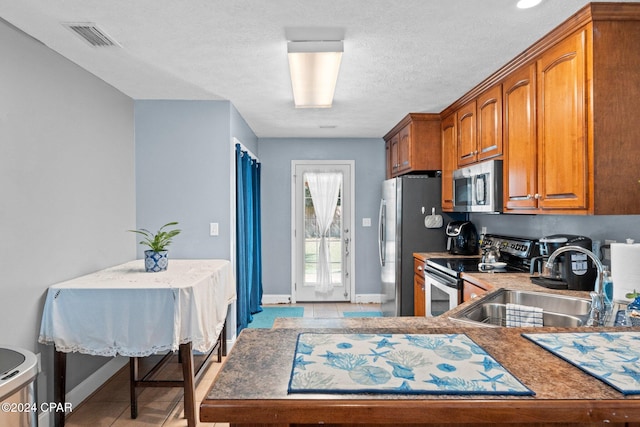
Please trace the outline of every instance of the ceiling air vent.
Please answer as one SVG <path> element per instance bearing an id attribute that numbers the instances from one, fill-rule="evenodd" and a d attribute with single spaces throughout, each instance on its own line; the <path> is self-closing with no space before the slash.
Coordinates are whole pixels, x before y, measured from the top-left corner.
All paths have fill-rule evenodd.
<path id="1" fill-rule="evenodd" d="M 94 23 L 86 22 L 88 23 L 64 23 L 63 25 L 71 30 L 92 46 L 97 47 L 121 46 L 116 42 Z"/>

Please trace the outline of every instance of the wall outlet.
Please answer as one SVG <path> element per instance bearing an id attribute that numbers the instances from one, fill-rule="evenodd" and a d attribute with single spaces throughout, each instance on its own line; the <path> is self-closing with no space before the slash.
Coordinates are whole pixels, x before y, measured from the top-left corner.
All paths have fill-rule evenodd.
<path id="1" fill-rule="evenodd" d="M 219 234 L 219 224 L 217 223 L 210 223 L 210 236 L 218 236 Z"/>
<path id="2" fill-rule="evenodd" d="M 483 227 L 485 226 L 481 227 L 481 233 L 479 234 L 483 235 L 486 235 L 487 231 L 487 227 Z"/>
<path id="3" fill-rule="evenodd" d="M 362 221 L 362 227 L 371 227 L 371 218 L 363 218 Z"/>

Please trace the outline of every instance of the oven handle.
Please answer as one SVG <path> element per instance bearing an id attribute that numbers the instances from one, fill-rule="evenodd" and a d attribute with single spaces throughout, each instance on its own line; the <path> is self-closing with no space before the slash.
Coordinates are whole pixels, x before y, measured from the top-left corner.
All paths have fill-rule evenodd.
<path id="1" fill-rule="evenodd" d="M 445 274 L 433 269 L 426 265 L 425 272 L 425 276 L 427 276 L 438 283 L 449 288 L 458 289 L 459 280 L 456 278 Z"/>

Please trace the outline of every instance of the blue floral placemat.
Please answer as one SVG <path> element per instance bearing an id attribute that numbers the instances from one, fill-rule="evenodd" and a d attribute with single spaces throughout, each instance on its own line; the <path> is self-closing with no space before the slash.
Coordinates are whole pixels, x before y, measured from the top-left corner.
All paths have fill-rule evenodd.
<path id="1" fill-rule="evenodd" d="M 288 391 L 292 393 L 373 393 L 396 394 L 460 394 L 499 395 L 535 395 L 479 346 L 464 334 L 340 334 L 300 333 L 298 338 Z"/>
<path id="2" fill-rule="evenodd" d="M 526 338 L 532 341 L 545 349 L 613 387 L 625 395 L 640 394 L 640 333 L 634 332 L 589 332 L 587 333 L 549 333 L 521 334 Z"/>

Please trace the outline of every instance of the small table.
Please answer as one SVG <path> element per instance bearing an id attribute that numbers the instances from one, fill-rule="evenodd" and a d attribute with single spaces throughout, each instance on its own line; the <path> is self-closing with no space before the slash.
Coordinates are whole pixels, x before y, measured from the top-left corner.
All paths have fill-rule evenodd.
<path id="1" fill-rule="evenodd" d="M 130 356 L 132 419 L 137 416 L 135 386 L 146 386 L 137 377 L 137 359 L 159 353 L 180 350 L 180 357 L 183 368 L 183 381 L 172 381 L 165 384 L 154 382 L 149 386 L 184 387 L 185 416 L 189 427 L 196 425 L 195 414 L 193 350 L 210 354 L 217 343 L 220 352 L 225 343 L 223 335 L 228 306 L 236 298 L 234 277 L 230 262 L 226 260 L 171 260 L 167 272 L 147 273 L 144 269 L 144 260 L 136 260 L 54 285 L 49 288 L 44 307 L 39 342 L 55 345 L 54 399 L 61 404 L 65 401 L 66 353 L 73 352 L 104 356 Z M 55 426 L 64 426 L 64 413 L 56 413 Z"/>

